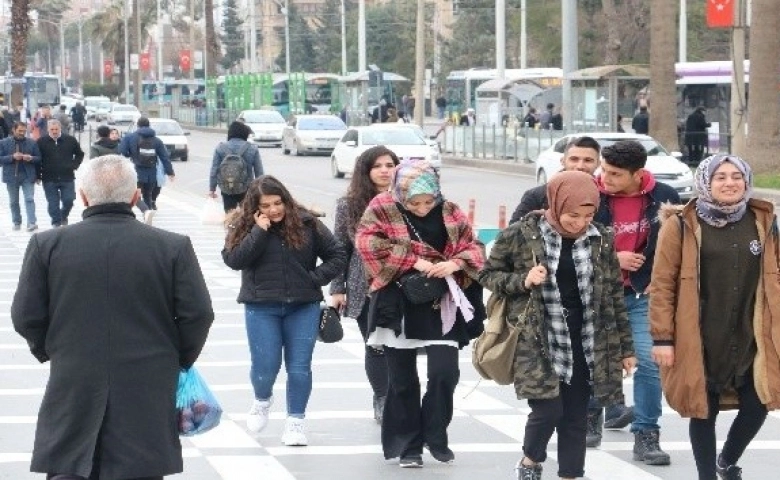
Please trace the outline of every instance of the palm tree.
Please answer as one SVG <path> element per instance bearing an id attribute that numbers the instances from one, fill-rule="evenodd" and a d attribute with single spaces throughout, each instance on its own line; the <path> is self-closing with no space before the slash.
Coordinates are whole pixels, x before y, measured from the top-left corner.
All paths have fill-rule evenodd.
<path id="1" fill-rule="evenodd" d="M 650 109 L 650 134 L 662 144 L 673 150 L 678 149 L 676 102 L 675 67 L 677 32 L 676 23 L 678 0 L 653 0 L 651 8 L 650 81 L 651 98 Z"/>
<path id="2" fill-rule="evenodd" d="M 27 60 L 26 56 L 28 35 L 31 22 L 29 17 L 30 5 L 29 0 L 12 0 L 11 13 L 11 71 L 14 77 L 22 77 L 26 71 Z M 12 106 L 21 103 L 23 92 L 21 84 L 14 84 L 12 90 L 11 96 Z"/>
<path id="3" fill-rule="evenodd" d="M 776 155 L 780 144 L 780 115 L 778 111 L 777 73 L 780 69 L 780 37 L 777 33 L 776 27 L 780 19 L 780 11 L 777 7 L 776 0 L 752 0 L 752 20 L 750 36 L 750 93 L 748 101 L 749 123 L 747 152 L 751 163 L 758 171 L 776 171 L 777 167 Z"/>

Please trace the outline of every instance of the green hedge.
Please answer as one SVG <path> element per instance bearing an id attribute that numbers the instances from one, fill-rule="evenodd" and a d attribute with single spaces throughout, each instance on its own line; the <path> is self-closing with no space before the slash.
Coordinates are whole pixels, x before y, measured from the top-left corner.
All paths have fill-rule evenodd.
<path id="1" fill-rule="evenodd" d="M 106 96 L 112 98 L 117 98 L 121 92 L 120 86 L 118 84 L 108 83 L 103 85 L 94 83 L 84 83 L 82 90 L 84 96 Z"/>

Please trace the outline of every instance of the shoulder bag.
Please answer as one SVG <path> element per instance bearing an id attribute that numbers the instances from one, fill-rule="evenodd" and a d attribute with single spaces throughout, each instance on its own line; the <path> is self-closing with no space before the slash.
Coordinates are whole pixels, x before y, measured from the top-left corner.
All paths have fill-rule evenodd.
<path id="1" fill-rule="evenodd" d="M 407 300 L 413 304 L 421 304 L 438 300 L 448 291 L 448 286 L 445 278 L 428 277 L 425 273 L 414 270 L 401 276 L 396 282 Z M 424 242 L 415 228 L 402 212 L 401 213 L 405 221 L 419 241 Z"/>
<path id="2" fill-rule="evenodd" d="M 336 308 L 322 304 L 321 307 L 320 320 L 318 336 L 318 340 L 324 343 L 334 343 L 340 341 L 343 337 L 343 328 L 340 320 L 340 316 Z"/>

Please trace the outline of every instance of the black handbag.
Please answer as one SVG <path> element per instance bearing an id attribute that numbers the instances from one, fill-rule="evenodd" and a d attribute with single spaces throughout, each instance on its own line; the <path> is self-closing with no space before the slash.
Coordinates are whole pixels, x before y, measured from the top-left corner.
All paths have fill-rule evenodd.
<path id="1" fill-rule="evenodd" d="M 426 274 L 418 271 L 412 271 L 401 276 L 396 282 L 406 299 L 413 304 L 421 304 L 439 300 L 449 288 L 445 278 L 427 277 Z M 417 238 L 418 241 L 423 242 L 419 233 L 403 212 L 401 212 L 402 217 Z"/>
<path id="2" fill-rule="evenodd" d="M 319 327 L 318 340 L 324 343 L 334 343 L 340 341 L 343 337 L 344 334 L 340 319 L 340 315 L 336 308 L 323 304 L 321 306 L 320 323 Z"/>
<path id="3" fill-rule="evenodd" d="M 442 278 L 428 277 L 423 273 L 415 271 L 404 275 L 400 277 L 397 283 L 407 300 L 413 304 L 420 304 L 439 300 L 448 290 L 448 286 L 446 280 Z"/>

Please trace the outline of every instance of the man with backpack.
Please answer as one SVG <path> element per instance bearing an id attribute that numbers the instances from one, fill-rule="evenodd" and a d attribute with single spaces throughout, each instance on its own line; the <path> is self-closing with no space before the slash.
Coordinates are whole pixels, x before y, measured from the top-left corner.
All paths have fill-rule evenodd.
<path id="1" fill-rule="evenodd" d="M 243 199 L 253 179 L 264 174 L 262 163 L 258 149 L 247 141 L 251 131 L 247 125 L 239 121 L 234 121 L 228 128 L 228 140 L 219 144 L 214 153 L 209 183 L 210 187 L 209 197 L 216 198 L 216 188 L 219 186 L 223 201 L 223 205 L 225 212 L 235 209 Z"/>
<path id="2" fill-rule="evenodd" d="M 143 200 L 153 211 L 157 210 L 153 193 L 157 184 L 157 165 L 158 161 L 162 163 L 164 172 L 172 182 L 175 175 L 170 160 L 169 154 L 164 144 L 156 135 L 155 131 L 150 128 L 150 123 L 148 117 L 140 117 L 137 121 L 137 127 L 136 131 L 124 137 L 120 143 L 119 150 L 122 155 L 132 159 L 138 176 L 138 187 L 141 191 Z M 147 223 L 151 220 L 147 218 Z"/>

